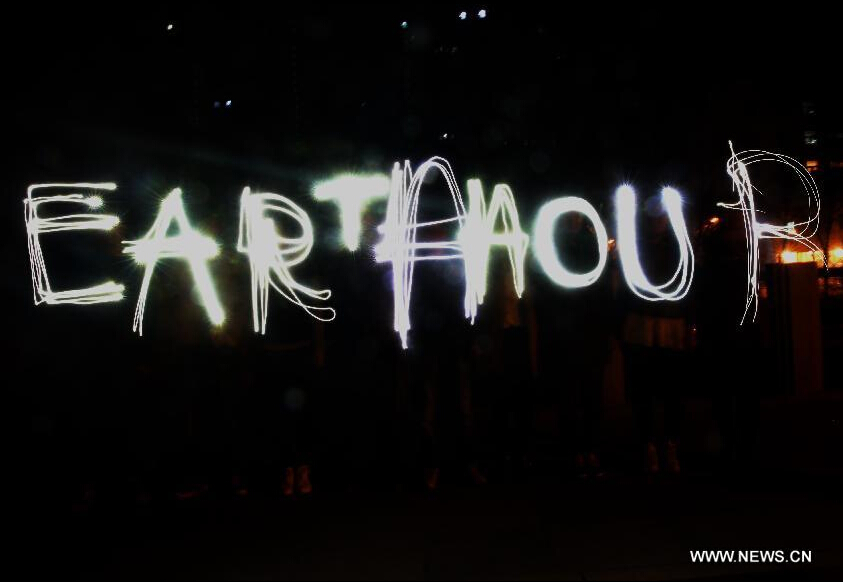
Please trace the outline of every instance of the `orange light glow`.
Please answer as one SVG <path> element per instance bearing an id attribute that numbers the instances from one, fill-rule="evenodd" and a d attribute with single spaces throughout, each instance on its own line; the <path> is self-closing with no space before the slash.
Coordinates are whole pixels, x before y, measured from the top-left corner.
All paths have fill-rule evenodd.
<path id="1" fill-rule="evenodd" d="M 780 255 L 780 262 L 784 264 L 805 263 L 815 263 L 820 267 L 824 265 L 822 252 L 816 251 L 783 251 Z"/>
<path id="2" fill-rule="evenodd" d="M 807 160 L 805 166 L 809 173 L 810 172 L 814 172 L 818 170 L 819 168 L 819 162 L 816 160 Z"/>
<path id="3" fill-rule="evenodd" d="M 711 217 L 708 222 L 713 225 L 717 225 L 720 221 L 720 218 L 716 216 L 712 217 Z"/>

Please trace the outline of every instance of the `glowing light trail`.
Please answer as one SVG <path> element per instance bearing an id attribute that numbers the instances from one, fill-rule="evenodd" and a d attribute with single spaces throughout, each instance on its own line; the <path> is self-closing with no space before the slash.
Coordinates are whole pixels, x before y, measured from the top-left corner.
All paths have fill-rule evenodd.
<path id="1" fill-rule="evenodd" d="M 80 204 L 93 211 L 103 206 L 103 200 L 100 196 L 81 194 L 73 190 L 104 191 L 114 191 L 118 186 L 113 183 L 49 183 L 28 186 L 27 197 L 24 201 L 25 216 L 34 300 L 35 306 L 42 303 L 53 304 L 76 304 L 81 305 L 121 301 L 124 296 L 124 286 L 111 281 L 85 288 L 60 291 L 53 291 L 48 275 L 40 239 L 41 234 L 67 231 L 88 230 L 111 231 L 119 222 L 119 218 L 113 215 L 86 213 L 72 214 L 46 218 L 38 215 L 39 207 L 48 204 L 62 203 Z M 60 189 L 71 192 L 48 196 L 33 196 L 38 190 Z"/>
<path id="2" fill-rule="evenodd" d="M 392 262 L 394 309 L 394 328 L 400 335 L 403 347 L 407 349 L 407 334 L 411 327 L 409 312 L 414 270 L 416 261 L 463 259 L 461 244 L 457 241 L 433 242 L 417 242 L 418 230 L 425 227 L 447 224 L 457 222 L 461 228 L 465 222 L 466 209 L 452 170 L 446 159 L 435 157 L 423 163 L 413 172 L 407 160 L 402 168 L 397 162 L 393 168 L 385 223 L 382 227 L 384 237 L 375 250 L 378 262 Z M 427 174 L 432 170 L 437 171 L 444 177 L 452 199 L 456 213 L 452 218 L 422 223 L 417 223 L 418 207 L 421 187 Z M 466 307 L 474 300 L 474 294 L 467 289 L 465 299 Z M 419 255 L 422 250 L 431 253 Z"/>
<path id="3" fill-rule="evenodd" d="M 677 301 L 685 297 L 689 291 L 693 280 L 695 262 L 693 249 L 681 209 L 682 201 L 679 192 L 672 188 L 667 187 L 662 189 L 662 202 L 667 213 L 670 224 L 679 245 L 679 263 L 672 277 L 664 283 L 659 285 L 652 284 L 644 272 L 639 258 L 636 230 L 636 193 L 630 185 L 622 185 L 616 193 L 617 233 L 617 246 L 625 279 L 629 287 L 638 297 L 650 301 Z"/>
<path id="4" fill-rule="evenodd" d="M 375 199 L 386 197 L 390 191 L 390 181 L 388 176 L 380 174 L 366 176 L 354 175 L 340 176 L 330 180 L 316 184 L 313 193 L 315 199 L 321 201 L 335 201 L 339 207 L 340 213 L 344 244 L 350 251 L 355 251 L 359 248 L 361 229 L 361 216 L 366 204 Z"/>
<path id="5" fill-rule="evenodd" d="M 300 296 L 320 301 L 327 301 L 331 295 L 331 290 L 316 290 L 298 283 L 293 277 L 290 268 L 303 262 L 311 251 L 314 242 L 313 227 L 309 217 L 303 209 L 286 197 L 271 193 L 253 193 L 246 187 L 241 196 L 240 223 L 237 249 L 249 257 L 251 272 L 251 288 L 254 331 L 265 334 L 268 309 L 269 288 L 273 288 L 289 301 L 300 307 L 311 316 L 321 321 L 331 321 L 337 316 L 334 308 L 309 305 Z M 275 220 L 268 217 L 267 213 L 278 213 L 297 222 L 302 234 L 292 237 L 284 236 L 277 231 Z"/>
<path id="6" fill-rule="evenodd" d="M 601 276 L 607 262 L 609 243 L 607 231 L 596 210 L 588 201 L 578 197 L 564 197 L 550 201 L 541 207 L 535 225 L 534 232 L 536 257 L 547 275 L 561 287 L 579 288 L 591 285 Z M 559 218 L 568 212 L 577 212 L 589 219 L 593 225 L 597 240 L 599 256 L 597 264 L 590 272 L 580 274 L 569 271 L 560 261 L 554 240 L 554 228 Z"/>
<path id="7" fill-rule="evenodd" d="M 507 248 L 512 267 L 516 291 L 520 297 L 524 287 L 524 261 L 529 238 L 522 230 L 511 190 L 507 185 L 497 185 L 493 190 L 492 198 L 487 209 L 480 180 L 469 180 L 469 198 L 472 210 L 467 211 L 461 193 L 450 164 L 444 158 L 434 157 L 422 164 L 413 172 L 407 160 L 402 168 L 397 162 L 393 169 L 385 223 L 382 227 L 383 239 L 375 249 L 378 262 L 392 262 L 394 306 L 394 328 L 401 338 L 403 347 L 407 348 L 407 335 L 411 327 L 409 312 L 415 263 L 419 261 L 463 260 L 466 276 L 464 303 L 465 315 L 473 321 L 485 296 L 488 258 L 491 245 L 501 245 Z M 450 218 L 425 222 L 417 222 L 421 188 L 429 171 L 439 172 L 444 178 L 455 209 L 455 215 Z M 459 232 L 456 240 L 419 242 L 416 236 L 421 228 L 457 223 Z M 495 232 L 495 225 L 500 215 L 504 232 Z"/>
<path id="8" fill-rule="evenodd" d="M 210 321 L 216 325 L 221 325 L 225 317 L 224 312 L 216 293 L 206 261 L 218 255 L 219 250 L 217 244 L 212 238 L 203 235 L 191 227 L 182 202 L 181 189 L 176 188 L 163 200 L 157 217 L 151 228 L 143 238 L 132 241 L 123 241 L 127 246 L 123 252 L 133 256 L 136 262 L 145 266 L 144 276 L 134 316 L 133 330 L 143 335 L 143 319 L 148 291 L 155 267 L 159 259 L 180 258 L 188 261 L 198 291 Z M 179 227 L 179 233 L 173 237 L 166 234 L 174 222 Z"/>
<path id="9" fill-rule="evenodd" d="M 410 323 L 410 306 L 415 265 L 421 261 L 463 260 L 466 284 L 463 302 L 465 317 L 473 322 L 486 295 L 489 257 L 493 245 L 506 247 L 516 292 L 520 298 L 525 286 L 525 259 L 530 237 L 522 230 L 513 193 L 505 183 L 496 185 L 487 204 L 480 179 L 468 180 L 468 209 L 449 162 L 434 156 L 413 170 L 408 162 L 394 164 L 390 179 L 383 175 L 343 175 L 314 185 L 313 196 L 320 201 L 334 201 L 340 209 L 344 243 L 351 251 L 360 248 L 361 212 L 369 201 L 388 195 L 386 221 L 378 228 L 383 237 L 374 250 L 378 262 L 391 262 L 394 303 L 393 326 L 406 349 Z M 636 192 L 627 184 L 616 190 L 617 240 L 609 238 L 595 207 L 579 197 L 553 199 L 540 209 L 535 226 L 537 260 L 551 279 L 563 287 L 585 287 L 595 282 L 606 267 L 608 251 L 617 247 L 625 280 L 634 294 L 648 301 L 678 301 L 688 294 L 694 277 L 695 259 L 678 192 L 669 186 L 662 190 L 662 202 L 679 249 L 678 265 L 666 282 L 652 284 L 641 264 L 637 242 Z M 739 200 L 718 206 L 743 213 L 748 261 L 744 320 L 752 307 L 757 315 L 760 259 L 759 240 L 773 238 L 796 242 L 808 249 L 802 254 L 787 248 L 780 255 L 783 262 L 811 260 L 827 265 L 827 258 L 811 238 L 817 233 L 821 198 L 809 170 L 788 156 L 757 150 L 735 153 L 730 141 L 731 154 L 726 167 Z M 314 244 L 313 224 L 305 211 L 286 197 L 271 193 L 253 193 L 246 187 L 241 196 L 238 251 L 249 256 L 254 331 L 265 334 L 270 287 L 317 320 L 330 321 L 337 317 L 334 308 L 318 304 L 331 298 L 331 290 L 311 288 L 295 280 L 290 269 L 306 261 Z M 91 212 L 45 217 L 38 214 L 43 204 L 81 204 L 92 212 L 103 207 L 102 196 L 80 192 L 115 191 L 115 183 L 49 183 L 29 186 L 24 204 L 34 304 L 93 304 L 122 300 L 125 286 L 110 281 L 87 288 L 55 291 L 51 287 L 40 239 L 41 234 L 77 230 L 111 231 L 119 222 L 118 216 Z M 220 326 L 226 317 L 213 285 L 207 263 L 219 250 L 215 241 L 190 227 L 179 189 L 174 189 L 163 201 L 153 225 L 143 238 L 124 242 L 124 251 L 145 267 L 132 328 L 142 335 L 146 301 L 154 269 L 159 259 L 178 258 L 188 261 L 199 296 L 211 322 Z M 758 162 L 780 163 L 795 171 L 808 198 L 809 217 L 804 221 L 777 225 L 758 221 L 756 194 L 761 192 L 751 183 L 747 167 Z M 592 222 L 599 252 L 597 263 L 588 273 L 574 273 L 565 267 L 554 244 L 554 230 L 560 217 L 571 212 L 581 213 Z M 418 222 L 421 188 L 432 171 L 443 176 L 455 211 L 451 217 L 425 222 Z M 458 230 L 454 240 L 419 240 L 419 231 L 435 226 L 438 233 L 450 224 Z M 301 231 L 293 237 L 279 231 L 275 218 L 292 219 Z M 833 260 L 843 263 L 843 248 L 830 250 Z M 41 190 L 58 189 L 60 194 L 38 196 Z M 719 216 L 708 218 L 707 225 L 719 224 Z M 178 226 L 178 234 L 167 236 L 172 225 Z"/>
<path id="10" fill-rule="evenodd" d="M 473 321 L 477 314 L 478 304 L 482 306 L 487 288 L 488 262 L 490 251 L 493 245 L 506 247 L 507 252 L 513 274 L 513 281 L 517 295 L 521 298 L 525 285 L 525 272 L 524 265 L 530 237 L 522 230 L 514 196 L 509 186 L 505 184 L 499 184 L 494 187 L 488 207 L 486 203 L 481 181 L 477 179 L 470 179 L 468 183 L 469 211 L 459 236 L 464 258 L 467 285 L 466 306 L 467 314 Z M 503 231 L 497 233 L 495 227 L 499 215 Z"/>
<path id="11" fill-rule="evenodd" d="M 760 150 L 748 150 L 736 154 L 730 140 L 729 145 L 732 155 L 727 162 L 726 170 L 733 183 L 733 189 L 738 195 L 738 201 L 733 203 L 718 203 L 720 207 L 741 211 L 744 223 L 747 255 L 747 279 L 745 309 L 741 320 L 743 324 L 750 309 L 753 308 L 753 322 L 757 314 L 760 259 L 759 244 L 760 239 L 779 239 L 793 241 L 809 249 L 822 258 L 823 264 L 827 264 L 826 258 L 820 247 L 809 239 L 814 236 L 819 225 L 820 197 L 816 184 L 809 172 L 795 159 L 787 156 Z M 785 225 L 776 225 L 758 221 L 758 211 L 755 194 L 764 194 L 752 184 L 748 171 L 748 166 L 761 162 L 771 162 L 785 165 L 796 173 L 808 198 L 808 209 L 814 207 L 815 211 L 804 222 L 791 222 Z"/>

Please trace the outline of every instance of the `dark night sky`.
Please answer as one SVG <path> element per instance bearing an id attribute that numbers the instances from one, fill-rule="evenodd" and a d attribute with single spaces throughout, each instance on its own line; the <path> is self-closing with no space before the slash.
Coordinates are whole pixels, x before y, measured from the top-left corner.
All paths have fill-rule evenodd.
<path id="1" fill-rule="evenodd" d="M 407 158 L 416 163 L 436 154 L 450 158 L 460 183 L 477 175 L 489 184 L 504 180 L 514 188 L 525 223 L 531 224 L 537 203 L 553 196 L 573 193 L 589 197 L 608 218 L 610 194 L 621 181 L 631 181 L 643 192 L 655 193 L 661 184 L 673 184 L 685 194 L 689 221 L 705 218 L 730 191 L 724 167 L 731 138 L 739 149 L 761 148 L 801 155 L 805 100 L 815 102 L 827 118 L 840 117 L 839 58 L 833 20 L 814 12 L 780 13 L 775 11 L 622 9 L 483 4 L 384 6 L 308 4 L 275 8 L 231 2 L 214 8 L 206 4 L 178 7 L 26 8 L 3 23 L 6 88 L 6 141 L 12 148 L 4 198 L 14 211 L 5 213 L 14 242 L 4 245 L 4 261 L 14 275 L 4 286 L 30 309 L 25 238 L 19 205 L 28 183 L 50 181 L 117 181 L 121 190 L 108 203 L 124 220 L 127 238 L 147 230 L 157 200 L 174 186 L 183 186 L 192 219 L 231 247 L 236 235 L 237 197 L 244 184 L 281 192 L 303 201 L 322 234 L 336 228 L 335 210 L 307 199 L 312 182 L 340 171 L 388 171 L 393 161 Z M 136 269 L 121 263 L 118 273 L 134 282 Z M 485 20 L 475 16 L 480 7 L 489 10 Z M 456 16 L 463 8 L 470 14 L 464 22 Z"/>

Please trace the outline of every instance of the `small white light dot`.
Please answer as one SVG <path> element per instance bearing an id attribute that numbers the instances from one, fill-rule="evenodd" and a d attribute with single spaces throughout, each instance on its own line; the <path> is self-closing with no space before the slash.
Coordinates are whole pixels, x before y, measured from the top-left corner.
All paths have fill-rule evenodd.
<path id="1" fill-rule="evenodd" d="M 401 26 L 402 29 L 406 29 L 408 26 L 408 22 L 406 21 L 402 21 Z"/>
<path id="2" fill-rule="evenodd" d="M 467 13 L 466 11 L 462 11 L 459 15 L 459 19 L 464 20 L 468 19 L 467 18 Z"/>
<path id="3" fill-rule="evenodd" d="M 232 103 L 232 100 L 228 100 L 225 102 L 225 106 L 227 107 L 231 107 Z"/>
<path id="4" fill-rule="evenodd" d="M 487 12 L 485 9 L 481 9 L 478 13 L 478 17 L 482 19 L 486 17 L 487 16 Z"/>
<path id="5" fill-rule="evenodd" d="M 172 31 L 174 29 L 174 25 L 171 23 L 167 25 L 167 29 L 168 31 Z"/>

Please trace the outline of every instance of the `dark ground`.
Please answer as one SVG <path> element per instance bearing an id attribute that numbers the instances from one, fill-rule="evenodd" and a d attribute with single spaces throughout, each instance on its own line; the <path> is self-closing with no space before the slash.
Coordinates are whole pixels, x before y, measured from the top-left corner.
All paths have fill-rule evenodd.
<path id="1" fill-rule="evenodd" d="M 838 581 L 843 570 L 843 473 L 828 470 L 839 451 L 839 399 L 832 395 L 810 399 L 768 400 L 763 404 L 759 426 L 760 451 L 754 467 L 738 472 L 706 467 L 703 442 L 687 441 L 683 475 L 647 477 L 607 450 L 616 467 L 600 480 L 584 480 L 562 475 L 559 462 L 542 458 L 522 480 L 508 481 L 499 477 L 486 487 L 470 487 L 443 473 L 443 488 L 434 495 L 396 484 L 388 477 L 354 485 L 366 475 L 314 475 L 318 491 L 309 499 L 284 500 L 277 491 L 253 491 L 248 498 L 237 498 L 214 489 L 187 502 L 157 498 L 145 503 L 98 502 L 85 511 L 62 510 L 29 518 L 25 527 L 27 575 L 46 573 L 89 579 L 575 579 L 692 579 L 803 575 Z M 689 550 L 810 550 L 813 564 L 803 566 L 760 564 L 692 565 Z M 607 417 L 608 442 L 622 446 L 629 418 L 623 406 Z M 709 421 L 704 402 L 688 403 L 688 421 L 704 427 Z"/>
<path id="2" fill-rule="evenodd" d="M 42 541 L 62 547 L 46 565 L 61 574 L 100 579 L 301 579 L 475 579 L 663 579 L 796 574 L 795 567 L 756 564 L 695 565 L 690 562 L 689 549 L 811 549 L 813 563 L 800 569 L 827 579 L 838 579 L 843 566 L 841 520 L 840 481 L 778 476 L 743 482 L 688 475 L 681 478 L 607 478 L 600 482 L 561 481 L 548 477 L 515 486 L 494 485 L 483 489 L 454 487 L 435 496 L 401 492 L 323 494 L 304 501 L 283 501 L 264 498 L 221 501 L 208 498 L 164 508 L 79 517 L 48 533 Z"/>

